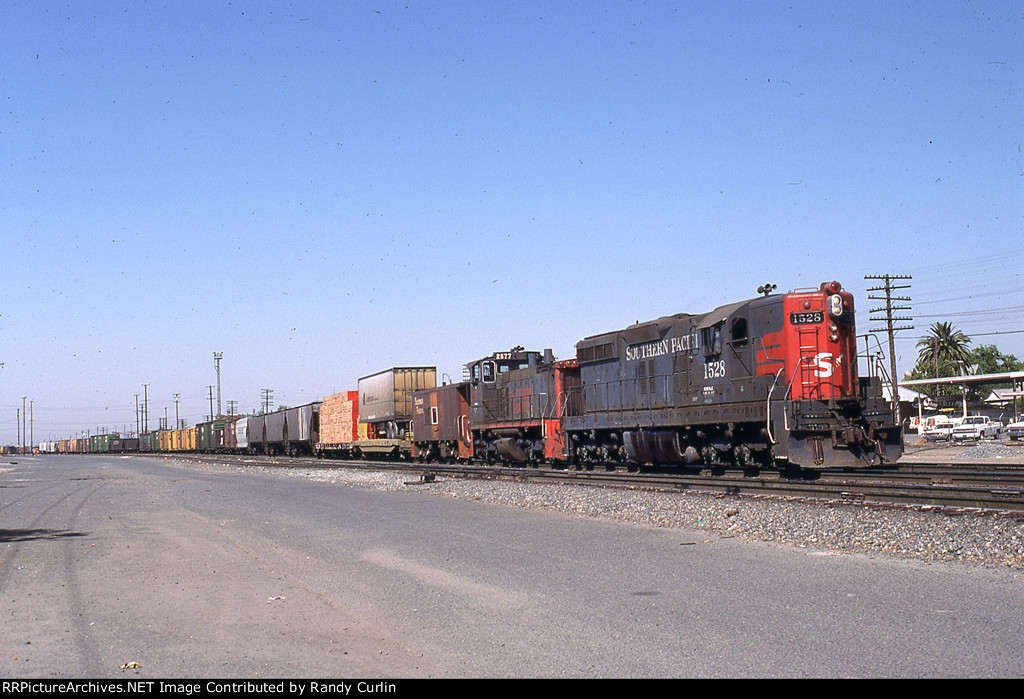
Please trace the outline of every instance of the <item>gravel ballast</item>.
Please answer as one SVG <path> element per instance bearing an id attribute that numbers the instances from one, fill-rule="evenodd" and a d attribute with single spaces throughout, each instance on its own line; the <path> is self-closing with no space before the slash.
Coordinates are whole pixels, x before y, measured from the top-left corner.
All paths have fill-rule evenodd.
<path id="1" fill-rule="evenodd" d="M 707 537 L 733 537 L 749 541 L 778 542 L 836 553 L 858 553 L 974 565 L 1024 569 L 1024 525 L 1010 513 L 970 510 L 950 511 L 932 507 L 876 506 L 814 500 L 745 495 L 727 496 L 696 492 L 672 493 L 634 489 L 605 488 L 489 480 L 441 478 L 429 483 L 411 485 L 413 474 L 340 468 L 277 468 L 254 465 L 228 466 L 181 461 L 190 468 L 236 469 L 386 491 L 412 491 L 453 498 L 466 498 L 499 505 L 545 509 L 582 517 L 602 518 L 644 526 L 677 528 L 706 533 Z M 908 453 L 907 460 L 966 459 L 1021 461 L 1021 448 L 988 442 L 980 445 Z"/>

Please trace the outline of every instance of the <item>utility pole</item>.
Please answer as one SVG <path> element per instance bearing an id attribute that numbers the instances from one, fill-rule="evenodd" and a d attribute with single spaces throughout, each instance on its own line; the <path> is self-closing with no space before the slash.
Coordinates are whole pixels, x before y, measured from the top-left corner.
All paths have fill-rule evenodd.
<path id="1" fill-rule="evenodd" d="M 914 329 L 912 325 L 897 326 L 897 323 L 913 321 L 911 317 L 895 316 L 896 311 L 910 311 L 910 306 L 893 305 L 893 302 L 910 302 L 912 298 L 905 296 L 893 296 L 893 292 L 902 289 L 910 289 L 910 284 L 900 285 L 892 284 L 896 280 L 909 280 L 913 277 L 909 275 L 866 275 L 865 280 L 876 280 L 885 282 L 882 286 L 869 288 L 868 292 L 884 292 L 884 296 L 869 296 L 869 300 L 885 300 L 885 306 L 871 309 L 871 323 L 882 322 L 886 326 L 881 328 L 871 328 L 870 332 L 886 332 L 888 337 L 892 388 L 893 414 L 899 419 L 899 407 L 898 382 L 894 338 L 897 331 Z M 875 315 L 885 313 L 880 317 Z"/>
<path id="2" fill-rule="evenodd" d="M 30 454 L 33 450 L 34 442 L 34 400 L 29 403 L 30 414 L 29 417 L 29 424 L 30 428 L 29 437 L 29 448 Z"/>
<path id="3" fill-rule="evenodd" d="M 182 426 L 180 422 L 179 415 L 179 405 L 180 393 L 174 393 L 175 411 L 175 429 L 180 429 Z"/>
<path id="4" fill-rule="evenodd" d="M 21 413 L 20 409 L 16 409 L 16 424 L 18 432 L 17 435 L 17 440 L 16 444 L 20 453 L 22 448 L 21 425 Z"/>
<path id="5" fill-rule="evenodd" d="M 237 406 L 237 400 L 228 400 L 228 413 L 231 417 L 235 414 L 235 410 Z"/>
<path id="6" fill-rule="evenodd" d="M 148 401 L 148 384 L 141 384 L 144 388 L 144 405 L 143 424 L 143 428 L 145 432 L 149 433 L 148 422 L 148 414 L 149 410 Z"/>
<path id="7" fill-rule="evenodd" d="M 264 414 L 268 414 L 270 406 L 272 402 L 273 389 L 264 388 L 261 392 L 262 392 L 262 400 L 264 407 Z"/>
<path id="8" fill-rule="evenodd" d="M 23 396 L 23 404 L 21 412 L 22 425 L 21 426 L 21 453 L 25 454 L 25 439 L 27 439 L 27 432 L 25 428 L 27 414 L 26 409 L 26 402 L 27 396 Z"/>
<path id="9" fill-rule="evenodd" d="M 215 417 L 222 415 L 221 388 L 221 384 L 220 363 L 223 356 L 223 352 L 215 352 L 213 353 L 217 380 L 216 386 L 217 388 L 217 412 Z M 212 417 L 211 420 L 216 418 Z"/>
<path id="10" fill-rule="evenodd" d="M 210 409 L 210 421 L 213 421 L 215 418 L 213 411 L 213 384 L 208 386 L 209 391 Z"/>
<path id="11" fill-rule="evenodd" d="M 136 427 L 136 436 L 141 437 L 141 429 L 139 411 L 139 397 L 138 393 L 134 393 L 135 401 Z"/>

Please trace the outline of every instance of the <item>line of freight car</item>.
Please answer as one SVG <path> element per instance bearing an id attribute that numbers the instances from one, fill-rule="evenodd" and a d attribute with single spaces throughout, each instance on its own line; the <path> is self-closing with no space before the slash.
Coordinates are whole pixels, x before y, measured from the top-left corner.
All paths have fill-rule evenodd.
<path id="1" fill-rule="evenodd" d="M 61 440 L 53 440 L 40 442 L 37 449 L 42 453 L 120 453 L 138 451 L 139 440 L 135 438 L 124 438 L 118 433 L 108 433 Z"/>
<path id="2" fill-rule="evenodd" d="M 359 390 L 326 396 L 324 400 L 254 416 L 227 416 L 186 428 L 158 430 L 144 434 L 135 441 L 120 440 L 118 435 L 94 436 L 91 441 L 65 440 L 53 443 L 55 451 L 106 453 L 110 451 L 167 452 L 219 452 L 276 455 L 311 455 L 339 458 L 409 458 L 413 447 L 411 438 L 412 392 L 436 384 L 436 367 L 396 367 L 358 379 Z"/>
<path id="3" fill-rule="evenodd" d="M 219 450 L 349 457 L 371 456 L 412 457 L 424 460 L 472 460 L 520 464 L 541 462 L 587 467 L 599 464 L 708 464 L 744 467 L 862 467 L 895 462 L 902 453 L 902 429 L 883 393 L 880 355 L 858 351 L 853 297 L 836 282 L 771 296 L 771 285 L 758 290 L 762 296 L 718 307 L 707 313 L 668 316 L 580 340 L 574 359 L 556 361 L 550 350 L 497 352 L 467 365 L 467 381 L 437 387 L 435 367 L 395 368 L 359 379 L 359 391 L 329 396 L 318 402 L 269 414 L 211 421 L 209 437 L 201 425 L 182 435 L 154 433 L 140 437 L 139 451 Z M 862 359 L 868 370 L 862 375 L 857 365 Z"/>

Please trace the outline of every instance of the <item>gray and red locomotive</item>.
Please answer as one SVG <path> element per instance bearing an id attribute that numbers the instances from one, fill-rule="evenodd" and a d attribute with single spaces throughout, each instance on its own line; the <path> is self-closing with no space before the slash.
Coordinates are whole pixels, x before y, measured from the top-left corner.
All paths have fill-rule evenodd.
<path id="1" fill-rule="evenodd" d="M 470 363 L 467 381 L 415 392 L 413 399 L 413 455 L 425 460 L 481 460 L 522 464 L 543 462 L 579 466 L 626 464 L 697 464 L 818 468 L 871 466 L 895 462 L 903 452 L 902 432 L 877 376 L 859 377 L 853 298 L 837 281 L 815 288 L 728 304 L 703 315 L 677 314 L 584 339 L 576 344 L 576 359 L 557 361 L 549 354 L 515 348 Z"/>

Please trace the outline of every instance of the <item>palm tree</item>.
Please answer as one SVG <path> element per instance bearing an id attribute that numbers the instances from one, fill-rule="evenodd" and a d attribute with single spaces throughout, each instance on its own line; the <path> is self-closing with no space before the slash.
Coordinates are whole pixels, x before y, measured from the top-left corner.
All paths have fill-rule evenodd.
<path id="1" fill-rule="evenodd" d="M 949 369 L 958 375 L 960 367 L 966 367 L 969 362 L 970 354 L 966 347 L 971 343 L 971 339 L 948 322 L 932 324 L 929 334 L 917 341 L 916 346 L 920 348 L 918 358 L 919 364 L 928 363 L 934 367 L 935 378 L 939 378 L 940 368 L 944 370 Z"/>

